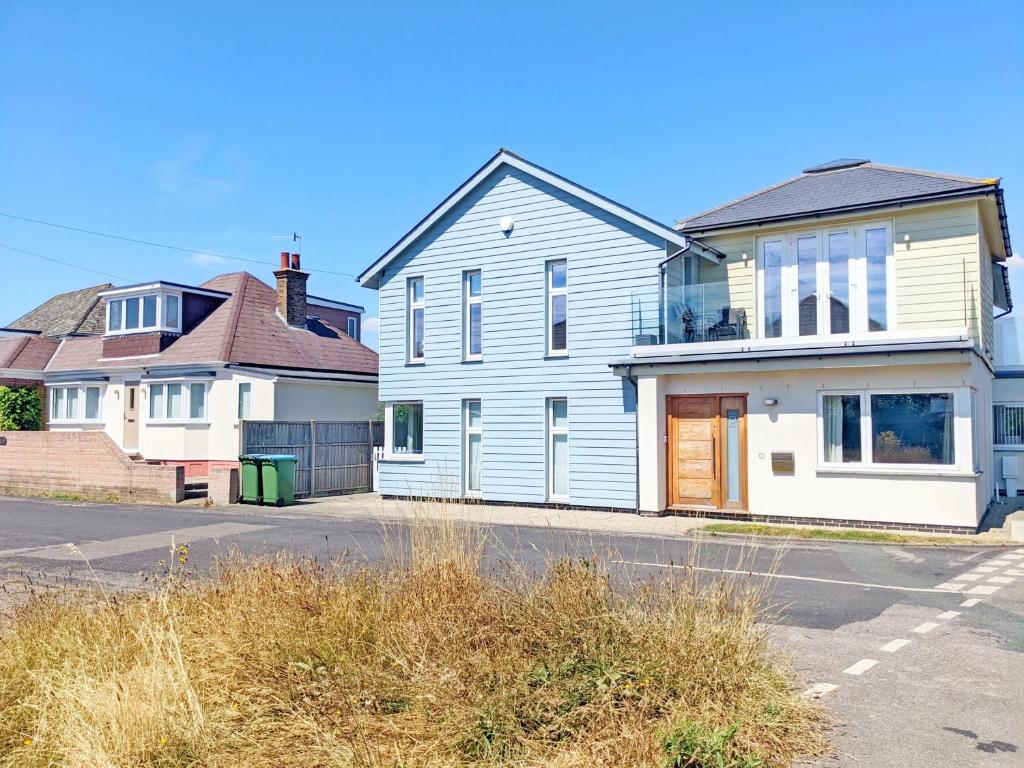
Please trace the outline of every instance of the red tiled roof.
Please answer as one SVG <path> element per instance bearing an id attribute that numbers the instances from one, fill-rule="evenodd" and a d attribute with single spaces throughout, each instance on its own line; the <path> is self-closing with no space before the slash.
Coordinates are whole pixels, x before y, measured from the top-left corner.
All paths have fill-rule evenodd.
<path id="1" fill-rule="evenodd" d="M 57 342 L 46 338 L 29 336 L 7 338 L 0 338 L 0 368 L 34 371 L 42 371 L 58 346 Z"/>
<path id="2" fill-rule="evenodd" d="M 377 353 L 338 330 L 324 323 L 311 321 L 307 328 L 288 327 L 276 312 L 276 291 L 247 272 L 219 275 L 200 287 L 231 293 L 230 297 L 190 332 L 177 339 L 161 353 L 140 358 L 102 358 L 102 337 L 67 338 L 47 368 L 48 371 L 127 367 L 215 363 L 230 363 L 279 368 L 377 375 L 378 369 Z"/>

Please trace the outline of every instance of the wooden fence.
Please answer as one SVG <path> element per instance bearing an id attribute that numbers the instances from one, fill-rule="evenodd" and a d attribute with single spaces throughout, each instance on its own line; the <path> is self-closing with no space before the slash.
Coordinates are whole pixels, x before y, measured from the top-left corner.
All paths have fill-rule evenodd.
<path id="1" fill-rule="evenodd" d="M 383 422 L 263 421 L 243 421 L 241 429 L 241 453 L 292 454 L 297 457 L 295 484 L 295 496 L 300 497 L 335 495 L 373 490 L 373 447 L 383 443 Z"/>

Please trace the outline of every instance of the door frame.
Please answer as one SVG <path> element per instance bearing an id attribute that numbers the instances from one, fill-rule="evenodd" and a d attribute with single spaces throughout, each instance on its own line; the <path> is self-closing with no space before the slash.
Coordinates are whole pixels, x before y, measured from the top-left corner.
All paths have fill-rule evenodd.
<path id="1" fill-rule="evenodd" d="M 749 505 L 748 488 L 748 442 L 747 433 L 748 393 L 711 393 L 707 394 L 666 395 L 666 479 L 667 507 L 672 508 L 696 508 L 727 512 L 733 511 L 738 512 L 746 511 Z M 676 400 L 699 399 L 716 401 L 715 415 L 712 422 L 712 437 L 715 448 L 713 457 L 715 484 L 712 504 L 709 508 L 703 505 L 672 504 L 675 494 L 675 471 L 673 430 L 674 410 L 671 403 Z M 727 478 L 723 470 L 728 449 L 727 434 L 723 429 L 725 401 L 739 400 L 743 406 L 738 427 L 739 450 L 740 502 L 727 502 Z"/>
<path id="2" fill-rule="evenodd" d="M 127 452 L 138 451 L 139 447 L 141 422 L 140 415 L 141 381 L 125 381 L 122 388 L 122 404 L 123 424 L 121 441 L 123 450 Z M 135 445 L 130 447 L 127 443 L 127 438 L 129 431 L 129 396 L 131 390 L 134 390 L 134 429 Z"/>

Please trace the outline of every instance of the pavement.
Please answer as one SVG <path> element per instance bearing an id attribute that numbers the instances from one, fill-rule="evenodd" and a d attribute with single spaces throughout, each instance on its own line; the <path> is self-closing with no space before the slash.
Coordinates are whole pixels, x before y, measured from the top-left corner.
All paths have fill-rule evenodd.
<path id="1" fill-rule="evenodd" d="M 683 518 L 641 518 L 634 515 L 457 505 L 453 515 L 489 526 L 491 557 L 509 557 L 535 568 L 563 556 L 598 556 L 610 562 L 616 579 L 636 580 L 694 566 L 709 579 L 725 574 L 767 582 L 766 610 L 775 647 L 788 655 L 807 695 L 820 698 L 837 722 L 832 738 L 838 753 L 822 766 L 1024 766 L 1024 578 L 1024 548 L 968 545 L 909 547 L 818 541 L 747 540 L 729 537 L 694 537 L 691 530 L 702 522 Z M 25 590 L 98 583 L 113 588 L 138 588 L 168 560 L 171 544 L 189 544 L 189 568 L 201 572 L 226 553 L 274 554 L 284 549 L 302 556 L 373 561 L 383 558 L 399 533 L 440 513 L 438 505 L 397 502 L 364 496 L 278 509 L 243 507 L 146 507 L 0 498 L 0 611 L 17 601 Z"/>

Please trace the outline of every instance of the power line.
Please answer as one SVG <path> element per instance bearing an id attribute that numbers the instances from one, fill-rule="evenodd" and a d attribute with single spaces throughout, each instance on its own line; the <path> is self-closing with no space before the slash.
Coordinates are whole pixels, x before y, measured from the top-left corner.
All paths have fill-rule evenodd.
<path id="1" fill-rule="evenodd" d="M 234 256 L 188 248 L 108 233 L 20 216 L 8 213 L 0 212 L 0 216 L 7 218 L 69 231 L 117 240 L 142 245 L 185 253 L 212 257 L 267 266 L 276 266 L 273 262 Z M 307 271 L 346 277 L 356 277 L 355 274 L 315 268 Z"/>
<path id="2" fill-rule="evenodd" d="M 76 264 L 40 254 L 35 252 L 0 243 L 0 247 L 12 251 L 55 263 L 89 272 L 99 275 L 125 281 L 132 282 L 133 279 L 120 275 L 105 272 L 93 269 Z"/>

